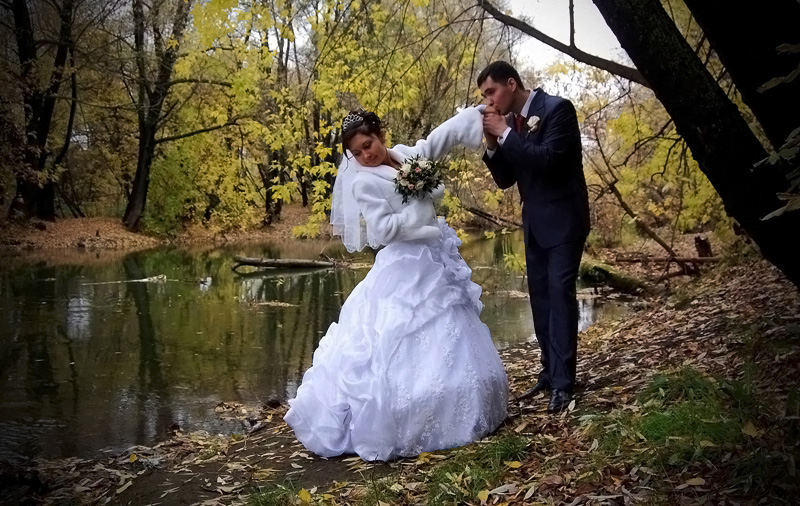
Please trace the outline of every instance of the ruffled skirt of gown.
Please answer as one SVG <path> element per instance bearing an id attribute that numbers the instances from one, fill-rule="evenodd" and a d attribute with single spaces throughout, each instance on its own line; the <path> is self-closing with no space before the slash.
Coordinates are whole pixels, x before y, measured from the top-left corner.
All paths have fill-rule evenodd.
<path id="1" fill-rule="evenodd" d="M 481 287 L 471 281 L 471 271 L 457 251 L 460 241 L 453 230 L 440 219 L 439 224 L 444 236 L 440 240 L 392 243 L 378 252 L 373 267 L 362 282 L 357 285 L 342 307 L 338 324 L 332 323 L 313 356 L 313 365 L 306 372 L 285 418 L 300 442 L 310 451 L 325 457 L 354 452 L 367 461 L 418 455 L 423 452 L 460 446 L 480 438 L 494 430 L 506 417 L 508 386 L 506 374 L 487 327 L 479 320 Z"/>

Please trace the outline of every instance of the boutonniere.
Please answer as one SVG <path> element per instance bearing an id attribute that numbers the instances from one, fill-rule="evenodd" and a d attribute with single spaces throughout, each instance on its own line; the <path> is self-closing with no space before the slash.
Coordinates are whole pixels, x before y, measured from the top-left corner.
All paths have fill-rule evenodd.
<path id="1" fill-rule="evenodd" d="M 528 128 L 529 132 L 534 132 L 537 130 L 540 119 L 539 116 L 534 115 L 529 118 L 528 119 L 526 123 L 526 124 Z"/>

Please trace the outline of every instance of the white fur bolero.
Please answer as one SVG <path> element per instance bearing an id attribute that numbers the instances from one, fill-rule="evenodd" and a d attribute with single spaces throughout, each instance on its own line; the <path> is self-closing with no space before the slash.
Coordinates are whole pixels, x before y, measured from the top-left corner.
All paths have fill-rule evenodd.
<path id="1" fill-rule="evenodd" d="M 402 195 L 395 191 L 396 170 L 389 166 L 363 167 L 352 157 L 348 163 L 354 163 L 357 171 L 352 187 L 354 197 L 365 221 L 368 241 L 372 245 L 386 245 L 398 241 L 436 239 L 442 235 L 435 222 L 434 200 L 442 197 L 444 189 L 441 185 L 429 196 L 421 199 L 412 197 L 406 204 L 402 204 Z M 463 110 L 433 130 L 427 138 L 418 141 L 414 146 L 396 145 L 389 151 L 389 157 L 398 162 L 416 156 L 432 160 L 441 159 L 454 145 L 461 145 L 475 149 L 481 146 L 483 134 L 481 107 L 471 107 Z"/>

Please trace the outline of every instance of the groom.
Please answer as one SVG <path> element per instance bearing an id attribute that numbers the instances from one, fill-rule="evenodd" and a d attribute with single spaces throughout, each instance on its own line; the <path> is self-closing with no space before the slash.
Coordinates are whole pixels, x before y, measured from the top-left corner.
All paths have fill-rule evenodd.
<path id="1" fill-rule="evenodd" d="M 521 199 L 528 282 L 535 331 L 541 351 L 542 368 L 536 384 L 517 399 L 526 399 L 541 391 L 550 390 L 548 412 L 559 412 L 570 404 L 575 382 L 576 369 L 578 314 L 576 295 L 576 283 L 583 247 L 589 231 L 589 210 L 587 189 L 582 167 L 581 140 L 575 108 L 569 100 L 547 94 L 540 89 L 526 90 L 516 70 L 505 61 L 496 61 L 487 66 L 476 79 L 486 105 L 483 120 L 487 149 L 483 158 L 498 186 L 503 189 L 517 184 Z"/>

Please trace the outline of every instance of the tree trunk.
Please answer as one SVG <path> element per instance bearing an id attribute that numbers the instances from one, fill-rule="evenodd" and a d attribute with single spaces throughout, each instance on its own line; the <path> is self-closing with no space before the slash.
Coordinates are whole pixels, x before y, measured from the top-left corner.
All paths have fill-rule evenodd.
<path id="1" fill-rule="evenodd" d="M 139 149 L 137 161 L 137 170 L 132 184 L 131 193 L 123 219 L 124 225 L 130 230 L 137 230 L 139 225 L 140 220 L 144 212 L 149 185 L 150 170 L 155 152 L 155 129 L 145 123 L 140 129 Z"/>
<path id="2" fill-rule="evenodd" d="M 339 146 L 340 138 L 340 132 L 338 128 L 332 128 L 324 138 L 325 146 L 331 150 L 322 161 L 328 162 L 334 166 L 337 166 L 337 151 L 342 150 Z M 325 195 L 326 199 L 331 196 L 334 183 L 334 174 L 332 172 L 326 174 L 323 178 L 328 184 Z M 331 115 L 328 111 L 325 115 L 325 120 L 327 124 L 331 125 Z"/>
<path id="3" fill-rule="evenodd" d="M 150 171 L 155 154 L 156 138 L 163 105 L 169 91 L 171 77 L 192 6 L 192 0 L 178 2 L 173 23 L 172 35 L 170 40 L 175 41 L 165 49 L 160 50 L 160 44 L 155 45 L 158 56 L 158 70 L 155 82 L 151 90 L 145 62 L 145 18 L 142 0 L 133 0 L 134 24 L 134 39 L 139 79 L 137 112 L 139 121 L 139 147 L 136 171 L 128 204 L 123 219 L 124 225 L 131 231 L 137 230 L 145 209 L 150 177 Z"/>
<path id="4" fill-rule="evenodd" d="M 799 66 L 800 54 L 778 53 L 776 48 L 782 44 L 797 44 L 800 40 L 800 4 L 795 0 L 767 0 L 754 9 L 752 2 L 713 0 L 684 0 L 742 95 L 743 100 L 752 110 L 774 147 L 780 147 L 787 139 L 789 133 L 800 124 L 800 78 L 759 93 L 758 88 L 774 77 L 787 75 Z"/>
<path id="5" fill-rule="evenodd" d="M 786 190 L 788 183 L 783 172 L 772 167 L 753 169 L 753 165 L 766 156 L 766 152 L 750 130 L 734 104 L 729 100 L 688 44 L 657 0 L 593 0 L 619 41 L 675 122 L 678 131 L 685 139 L 701 169 L 719 193 L 729 215 L 739 222 L 760 248 L 765 258 L 780 268 L 795 285 L 800 286 L 800 242 L 788 240 L 800 229 L 800 212 L 791 212 L 763 222 L 762 217 L 782 205 L 775 193 Z"/>
<path id="6" fill-rule="evenodd" d="M 282 200 L 276 197 L 274 186 L 283 184 L 284 180 L 283 176 L 284 172 L 281 165 L 281 150 L 273 150 L 265 163 L 260 163 L 257 165 L 264 188 L 265 203 L 263 224 L 267 226 L 271 225 L 280 216 Z M 279 162 L 276 165 L 275 161 Z"/>
<path id="7" fill-rule="evenodd" d="M 272 224 L 271 205 L 273 197 L 272 186 L 271 170 L 269 162 L 260 162 L 256 164 L 264 189 L 264 197 L 265 201 L 264 212 L 264 217 L 262 221 L 264 225 L 268 226 Z"/>
<path id="8" fill-rule="evenodd" d="M 55 221 L 55 187 L 53 181 L 43 172 L 49 156 L 48 143 L 58 92 L 62 81 L 68 54 L 72 44 L 72 29 L 74 10 L 74 0 L 65 0 L 61 6 L 56 6 L 60 19 L 60 25 L 58 43 L 48 86 L 44 91 L 39 88 L 37 71 L 44 65 L 37 54 L 36 45 L 28 4 L 25 0 L 14 0 L 10 7 L 13 13 L 22 87 L 23 103 L 25 114 L 25 143 L 22 170 L 18 171 L 16 177 L 16 194 L 9 208 L 9 219 L 26 219 L 33 217 L 51 221 Z"/>
<path id="9" fill-rule="evenodd" d="M 27 177 L 23 176 L 17 176 L 16 181 L 16 191 L 10 206 L 8 214 L 9 219 L 18 220 L 25 220 L 34 217 L 44 220 L 51 221 L 55 221 L 55 189 L 52 182 L 48 182 L 40 186 L 38 183 L 29 181 Z"/>

